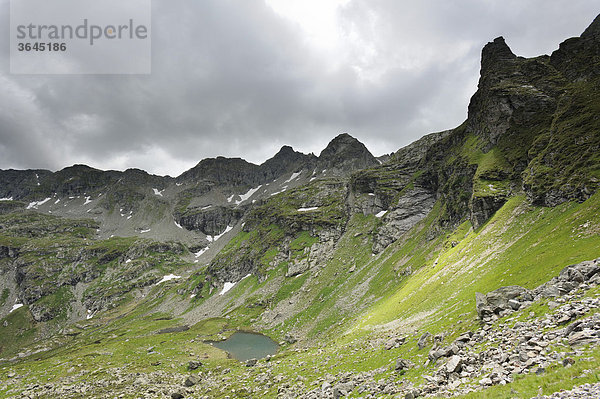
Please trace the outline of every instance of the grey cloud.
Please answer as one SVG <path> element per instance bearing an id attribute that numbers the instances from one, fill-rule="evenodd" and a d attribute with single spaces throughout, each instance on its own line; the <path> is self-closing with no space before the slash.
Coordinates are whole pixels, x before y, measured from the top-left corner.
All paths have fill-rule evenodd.
<path id="1" fill-rule="evenodd" d="M 320 152 L 331 138 L 344 130 L 356 136 L 377 154 L 394 151 L 427 133 L 455 127 L 464 120 L 469 99 L 476 87 L 481 46 L 502 34 L 516 53 L 529 56 L 552 51 L 562 39 L 581 33 L 597 12 L 594 1 L 564 3 L 543 1 L 486 2 L 471 0 L 462 2 L 426 1 L 409 4 L 392 0 L 352 0 L 338 15 L 348 39 L 340 58 L 327 57 L 308 46 L 297 29 L 260 0 L 153 1 L 153 73 L 149 76 L 17 76 L 0 69 L 0 167 L 42 167 L 54 169 L 81 162 L 104 168 L 140 167 L 155 173 L 176 175 L 208 156 L 238 156 L 261 163 L 285 143 L 305 152 Z M 0 41 L 3 65 L 7 65 L 8 43 Z M 0 0 L 2 21 L 7 21 L 7 0 Z M 373 54 L 363 51 L 366 44 Z"/>

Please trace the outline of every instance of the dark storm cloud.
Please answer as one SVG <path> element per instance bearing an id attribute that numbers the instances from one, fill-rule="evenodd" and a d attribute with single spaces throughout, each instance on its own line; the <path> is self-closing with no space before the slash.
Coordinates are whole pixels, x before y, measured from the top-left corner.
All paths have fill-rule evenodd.
<path id="1" fill-rule="evenodd" d="M 103 168 L 139 167 L 157 173 L 179 174 L 205 156 L 240 156 L 258 163 L 273 155 L 282 144 L 290 144 L 299 150 L 319 152 L 338 132 L 349 131 L 376 153 L 391 152 L 429 132 L 455 127 L 465 119 L 468 101 L 476 87 L 481 46 L 502 34 L 516 53 L 528 56 L 552 52 L 564 38 L 580 34 L 597 12 L 592 1 L 571 2 L 545 1 L 424 1 L 413 4 L 391 0 L 352 0 L 339 9 L 338 21 L 344 39 L 335 52 L 319 51 L 306 39 L 298 27 L 276 13 L 262 1 L 176 0 L 153 2 L 153 73 L 148 76 L 9 76 L 5 66 L 0 71 L 0 167 L 40 167 L 58 169 L 76 162 Z M 7 24 L 8 0 L 1 0 L 1 22 Z M 7 65 L 7 43 L 1 42 L 3 65 Z"/>

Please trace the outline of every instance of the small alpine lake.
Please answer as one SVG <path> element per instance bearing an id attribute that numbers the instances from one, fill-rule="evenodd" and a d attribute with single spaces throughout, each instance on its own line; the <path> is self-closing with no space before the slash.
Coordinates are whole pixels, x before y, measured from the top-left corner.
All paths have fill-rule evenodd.
<path id="1" fill-rule="evenodd" d="M 210 344 L 229 353 L 231 357 L 240 361 L 245 361 L 251 359 L 260 359 L 276 353 L 279 346 L 277 343 L 270 338 L 262 334 L 245 332 L 236 332 L 224 341 L 209 341 Z"/>

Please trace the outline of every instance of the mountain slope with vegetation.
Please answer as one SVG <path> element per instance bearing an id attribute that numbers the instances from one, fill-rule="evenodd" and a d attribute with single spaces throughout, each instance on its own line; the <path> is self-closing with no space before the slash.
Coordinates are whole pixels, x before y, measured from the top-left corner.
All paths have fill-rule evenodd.
<path id="1" fill-rule="evenodd" d="M 600 233 L 600 20 L 598 16 L 580 37 L 566 40 L 552 55 L 527 59 L 515 55 L 501 37 L 483 47 L 479 87 L 471 100 L 467 120 L 455 129 L 428 135 L 380 162 L 350 134 L 338 135 L 319 156 L 301 154 L 287 147 L 260 166 L 239 159 L 208 159 L 176 178 L 149 175 L 142 171 L 106 172 L 79 165 L 59 171 L 0 171 L 0 317 L 1 345 L 0 396 L 9 397 L 285 397 L 414 397 L 439 394 L 472 397 L 530 397 L 600 380 L 600 321 L 596 315 L 600 304 Z M 230 358 L 210 344 L 240 330 L 264 333 L 281 344 L 277 355 L 246 364 Z"/>

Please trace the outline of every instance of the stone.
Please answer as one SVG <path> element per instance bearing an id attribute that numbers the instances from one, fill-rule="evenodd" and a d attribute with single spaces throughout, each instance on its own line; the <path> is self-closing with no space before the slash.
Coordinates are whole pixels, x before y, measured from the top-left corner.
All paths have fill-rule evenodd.
<path id="1" fill-rule="evenodd" d="M 410 361 L 405 359 L 399 358 L 398 358 L 393 369 L 400 372 L 403 372 L 410 368 L 412 368 L 415 364 Z"/>
<path id="2" fill-rule="evenodd" d="M 492 380 L 490 378 L 486 377 L 483 377 L 479 382 L 480 385 L 484 386 L 488 386 L 492 385 Z"/>
<path id="3" fill-rule="evenodd" d="M 203 364 L 199 361 L 189 361 L 188 364 L 187 368 L 192 371 L 198 369 Z"/>
<path id="4" fill-rule="evenodd" d="M 177 392 L 173 393 L 172 392 L 171 397 L 173 399 L 183 399 L 184 397 L 181 393 Z"/>
<path id="5" fill-rule="evenodd" d="M 460 372 L 462 363 L 462 359 L 460 356 L 456 355 L 452 355 L 449 359 L 445 366 L 446 372 L 450 374 L 451 373 Z"/>
<path id="6" fill-rule="evenodd" d="M 576 361 L 572 358 L 568 357 L 564 359 L 563 359 L 562 363 L 564 367 L 567 367 L 573 365 L 575 362 Z"/>
<path id="7" fill-rule="evenodd" d="M 197 384 L 200 380 L 199 376 L 197 375 L 189 375 L 184 382 L 184 385 L 187 387 L 191 387 Z"/>
<path id="8" fill-rule="evenodd" d="M 247 360 L 245 364 L 247 368 L 248 367 L 252 367 L 256 365 L 257 363 L 257 359 L 253 358 L 248 360 Z"/>
<path id="9" fill-rule="evenodd" d="M 393 337 L 386 342 L 384 346 L 385 350 L 388 350 L 399 347 L 405 343 L 406 339 L 405 337 Z"/>
<path id="10" fill-rule="evenodd" d="M 583 345 L 598 341 L 598 337 L 594 331 L 588 330 L 584 330 L 582 331 L 576 332 L 569 336 L 568 341 L 569 345 L 574 346 Z"/>
<path id="11" fill-rule="evenodd" d="M 288 333 L 288 334 L 285 335 L 283 341 L 288 344 L 293 344 L 297 342 L 297 339 L 292 335 Z"/>
<path id="12" fill-rule="evenodd" d="M 417 345 L 420 350 L 424 348 L 427 344 L 431 335 L 429 332 L 424 332 L 426 333 L 422 334 L 417 343 Z"/>

